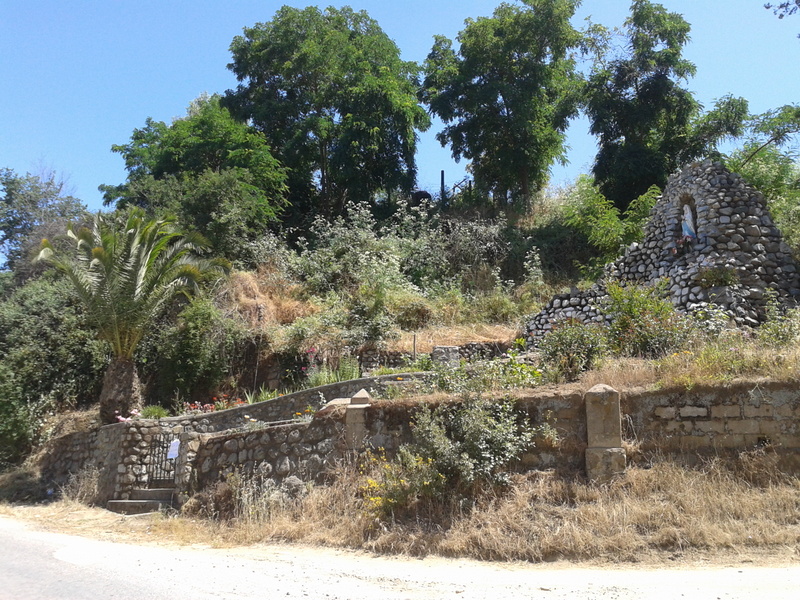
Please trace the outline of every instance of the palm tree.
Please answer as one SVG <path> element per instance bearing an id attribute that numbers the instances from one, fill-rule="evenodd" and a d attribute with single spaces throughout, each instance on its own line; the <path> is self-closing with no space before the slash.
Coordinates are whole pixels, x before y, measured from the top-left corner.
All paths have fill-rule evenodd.
<path id="1" fill-rule="evenodd" d="M 133 355 L 142 337 L 168 301 L 178 294 L 192 292 L 202 280 L 226 271 L 226 261 L 204 259 L 197 253 L 206 248 L 206 241 L 197 234 L 181 235 L 171 219 L 149 220 L 141 209 L 133 209 L 121 215 L 95 214 L 92 227 L 83 227 L 76 231 L 70 226 L 68 234 L 76 243 L 72 256 L 59 255 L 48 240 L 43 240 L 38 259 L 47 261 L 65 273 L 85 306 L 89 322 L 93 324 L 100 338 L 111 345 L 112 358 L 104 376 L 100 400 L 100 416 L 103 423 L 116 422 L 118 415 L 127 416 L 141 405 L 141 390 Z"/>

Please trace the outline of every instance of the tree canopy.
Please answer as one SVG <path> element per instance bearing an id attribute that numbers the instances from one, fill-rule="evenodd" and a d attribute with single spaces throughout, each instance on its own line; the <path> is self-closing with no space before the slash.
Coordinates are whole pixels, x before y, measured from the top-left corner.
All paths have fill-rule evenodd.
<path id="1" fill-rule="evenodd" d="M 0 254 L 5 255 L 5 263 L 0 263 L 0 268 L 12 269 L 26 262 L 27 251 L 36 246 L 44 235 L 52 235 L 54 227 L 64 229 L 70 221 L 79 219 L 86 215 L 86 208 L 81 201 L 65 193 L 65 185 L 52 172 L 39 176 L 29 174 L 19 175 L 9 169 L 0 169 L 0 188 L 2 192 L 0 199 Z M 39 239 L 32 241 L 38 233 Z"/>
<path id="2" fill-rule="evenodd" d="M 228 66 L 240 82 L 237 88 L 226 93 L 225 103 L 239 118 L 250 122 L 267 137 L 281 163 L 289 169 L 290 200 L 296 213 L 307 211 L 340 215 L 348 201 L 368 201 L 379 190 L 410 190 L 415 183 L 416 171 L 415 155 L 417 132 L 430 126 L 428 116 L 416 99 L 418 66 L 413 63 L 401 61 L 398 47 L 365 11 L 357 12 L 348 7 L 320 9 L 316 7 L 301 9 L 283 6 L 270 21 L 246 28 L 231 44 L 232 61 Z"/>
<path id="3" fill-rule="evenodd" d="M 701 106 L 690 91 L 680 84 L 695 74 L 695 65 L 682 57 L 682 48 L 689 40 L 690 26 L 680 14 L 669 12 L 661 5 L 645 0 L 633 0 L 629 18 L 625 21 L 626 53 L 620 56 L 599 56 L 589 80 L 586 99 L 586 111 L 591 121 L 591 132 L 598 137 L 599 149 L 592 172 L 602 193 L 623 211 L 630 201 L 645 193 L 652 185 L 664 186 L 668 175 L 684 163 L 715 152 L 716 145 L 722 138 L 740 134 L 747 114 L 747 103 L 744 99 L 728 97 L 721 99 L 712 111 L 703 115 Z"/>
<path id="4" fill-rule="evenodd" d="M 116 203 L 117 207 L 137 206 L 146 210 L 153 216 L 175 215 L 184 228 L 199 232 L 208 238 L 215 250 L 234 258 L 240 257 L 244 243 L 257 237 L 280 213 L 286 205 L 286 171 L 272 155 L 266 138 L 256 130 L 232 118 L 228 110 L 220 105 L 219 96 L 201 96 L 190 105 L 185 118 L 177 119 L 170 125 L 147 118 L 144 128 L 134 130 L 129 144 L 112 146 L 112 150 L 124 156 L 128 175 L 127 183 L 116 186 L 103 186 L 106 204 Z"/>
<path id="5" fill-rule="evenodd" d="M 575 0 L 524 0 L 521 6 L 502 3 L 490 18 L 469 19 L 457 38 L 460 46 L 456 52 L 450 39 L 438 35 L 424 65 L 425 77 L 421 97 L 447 126 L 436 136 L 443 146 L 450 144 L 453 158 L 469 158 L 478 189 L 492 193 L 498 205 L 528 200 L 532 192 L 546 183 L 549 170 L 554 161 L 565 159 L 564 139 L 568 122 L 576 115 L 581 84 L 572 54 L 581 42 L 581 36 L 569 23 L 579 2 Z"/>

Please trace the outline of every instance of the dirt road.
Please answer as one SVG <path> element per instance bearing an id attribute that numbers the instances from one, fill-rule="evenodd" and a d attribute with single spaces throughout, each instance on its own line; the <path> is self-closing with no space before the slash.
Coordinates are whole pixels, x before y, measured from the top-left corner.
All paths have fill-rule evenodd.
<path id="1" fill-rule="evenodd" d="M 777 567 L 718 566 L 700 568 L 690 565 L 670 569 L 604 568 L 576 568 L 566 563 L 538 565 L 484 563 L 466 560 L 390 558 L 349 551 L 288 546 L 263 545 L 233 549 L 140 545 L 118 543 L 38 530 L 28 523 L 0 515 L 0 546 L 4 560 L 0 561 L 0 598 L 20 600 L 67 600 L 88 598 L 145 599 L 245 599 L 268 598 L 337 600 L 371 598 L 385 600 L 446 598 L 507 600 L 516 599 L 559 600 L 586 599 L 621 600 L 647 598 L 659 599 L 690 598 L 741 600 L 756 598 L 796 600 L 800 595 L 800 564 Z"/>

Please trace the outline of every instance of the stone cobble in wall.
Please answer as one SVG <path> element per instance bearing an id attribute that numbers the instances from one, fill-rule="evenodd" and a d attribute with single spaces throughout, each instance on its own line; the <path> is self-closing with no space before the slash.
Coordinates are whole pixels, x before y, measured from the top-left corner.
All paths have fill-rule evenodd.
<path id="1" fill-rule="evenodd" d="M 791 252 L 774 223 L 762 194 L 736 174 L 728 171 L 718 162 L 706 161 L 692 164 L 670 177 L 663 194 L 651 211 L 642 242 L 631 244 L 620 258 L 605 266 L 604 281 L 616 281 L 625 284 L 651 285 L 665 279 L 669 298 L 679 311 L 688 313 L 713 304 L 721 308 L 740 326 L 755 326 L 764 321 L 769 294 L 774 293 L 781 304 L 795 305 L 800 295 L 800 276 Z M 535 346 L 554 324 L 565 319 L 575 319 L 582 322 L 604 322 L 601 307 L 605 289 L 602 281 L 588 290 L 556 297 L 528 322 L 527 329 L 527 344 Z M 684 214 L 691 214 L 695 236 L 683 236 Z"/>

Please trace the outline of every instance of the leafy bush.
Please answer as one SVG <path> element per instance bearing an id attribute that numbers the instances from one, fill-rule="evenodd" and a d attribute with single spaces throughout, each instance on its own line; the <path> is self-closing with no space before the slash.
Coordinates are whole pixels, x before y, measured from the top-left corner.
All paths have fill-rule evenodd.
<path id="1" fill-rule="evenodd" d="M 208 397 L 231 377 L 235 376 L 235 367 L 240 364 L 247 345 L 247 333 L 233 318 L 226 318 L 210 298 L 198 296 L 193 298 L 178 315 L 177 323 L 157 329 L 143 341 L 139 356 L 145 364 L 143 373 L 149 384 L 149 395 L 152 401 L 175 397 L 192 400 L 200 400 Z"/>
<path id="2" fill-rule="evenodd" d="M 537 368 L 521 360 L 517 351 L 510 351 L 502 358 L 468 364 L 462 361 L 457 365 L 446 363 L 438 363 L 433 366 L 434 375 L 431 381 L 436 390 L 463 396 L 468 396 L 489 391 L 498 391 L 519 388 L 535 387 L 542 382 L 542 372 Z"/>
<path id="3" fill-rule="evenodd" d="M 394 461 L 379 460 L 374 478 L 368 478 L 364 491 L 370 509 L 384 516 L 399 508 L 408 508 L 421 498 L 441 499 L 453 493 L 468 497 L 485 487 L 506 484 L 509 476 L 505 468 L 532 445 L 535 434 L 534 428 L 523 426 L 510 401 L 491 401 L 474 395 L 459 406 L 441 405 L 433 409 L 424 405 L 416 414 L 413 425 L 413 444 L 401 447 Z"/>
<path id="4" fill-rule="evenodd" d="M 398 326 L 407 331 L 412 331 L 421 329 L 430 323 L 434 315 L 433 308 L 428 300 L 422 296 L 410 293 L 396 293 L 390 294 L 387 300 L 387 307 L 388 311 L 393 317 Z"/>
<path id="5" fill-rule="evenodd" d="M 408 373 L 425 372 L 434 370 L 434 365 L 432 360 L 430 354 L 418 354 L 416 359 L 412 360 L 410 355 L 404 355 L 404 364 L 398 367 L 393 367 L 381 366 L 371 372 L 372 376 L 402 373 Z"/>
<path id="6" fill-rule="evenodd" d="M 694 326 L 698 331 L 713 339 L 719 337 L 729 326 L 732 319 L 730 315 L 721 308 L 713 304 L 708 304 L 706 307 L 693 311 L 691 315 Z"/>
<path id="7" fill-rule="evenodd" d="M 583 233 L 600 254 L 586 266 L 587 271 L 586 275 L 593 279 L 603 265 L 619 256 L 623 247 L 642 239 L 644 226 L 649 216 L 649 212 L 655 203 L 661 191 L 654 185 L 645 194 L 633 200 L 622 216 L 611 200 L 604 197 L 590 176 L 582 175 L 576 182 L 566 211 L 565 222 Z"/>
<path id="8" fill-rule="evenodd" d="M 624 286 L 611 282 L 607 287 L 608 297 L 602 309 L 612 319 L 608 331 L 608 339 L 613 350 L 620 355 L 647 358 L 657 358 L 681 348 L 686 342 L 691 331 L 690 320 L 677 314 L 671 303 L 662 297 L 664 287 L 663 283 L 653 287 L 643 287 L 632 285 Z"/>
<path id="9" fill-rule="evenodd" d="M 434 499 L 443 496 L 447 483 L 444 475 L 438 471 L 432 458 L 419 456 L 408 446 L 402 446 L 393 461 L 388 461 L 384 455 L 368 453 L 365 458 L 365 468 L 375 474 L 368 476 L 360 491 L 365 500 L 367 510 L 371 513 L 384 517 L 410 507 L 420 499 Z"/>
<path id="10" fill-rule="evenodd" d="M 555 380 L 575 381 L 583 371 L 591 369 L 599 358 L 607 352 L 607 345 L 604 331 L 601 326 L 593 324 L 585 324 L 575 321 L 567 321 L 558 324 L 543 338 L 539 345 L 542 358 L 551 371 Z"/>
<path id="11" fill-rule="evenodd" d="M 739 277 L 735 267 L 731 266 L 720 265 L 718 266 L 701 268 L 698 272 L 697 279 L 700 286 L 706 289 L 719 286 L 733 286 L 739 284 Z"/>
<path id="12" fill-rule="evenodd" d="M 783 310 L 778 303 L 776 293 L 770 289 L 767 294 L 766 320 L 758 329 L 757 336 L 760 343 L 769 348 L 784 348 L 797 341 L 800 336 L 800 310 L 796 309 L 788 310 Z"/>
<path id="13" fill-rule="evenodd" d="M 146 419 L 159 419 L 169 417 L 170 415 L 169 411 L 165 408 L 161 406 L 157 405 L 147 405 L 142 408 L 140 412 L 140 417 Z"/>
<path id="14" fill-rule="evenodd" d="M 495 402 L 474 396 L 458 407 L 440 406 L 435 409 L 424 407 L 415 416 L 413 433 L 415 454 L 432 459 L 437 471 L 443 475 L 448 482 L 462 488 L 468 487 L 478 481 L 494 484 L 505 482 L 504 468 L 530 446 L 533 436 L 531 429 L 522 427 L 510 401 Z"/>
<path id="15" fill-rule="evenodd" d="M 16 288 L 10 288 L 5 299 L 0 300 L 0 462 L 15 462 L 22 458 L 43 434 L 42 427 L 46 413 L 88 405 L 97 400 L 107 359 L 105 345 L 97 339 L 85 320 L 83 311 L 67 281 L 51 273 Z"/>

